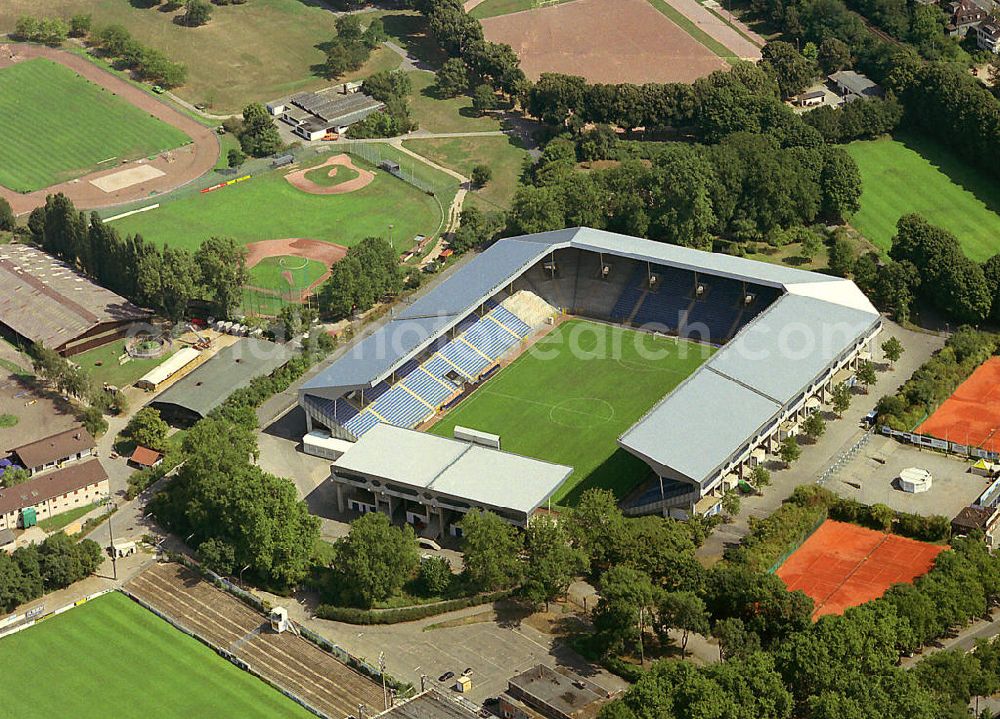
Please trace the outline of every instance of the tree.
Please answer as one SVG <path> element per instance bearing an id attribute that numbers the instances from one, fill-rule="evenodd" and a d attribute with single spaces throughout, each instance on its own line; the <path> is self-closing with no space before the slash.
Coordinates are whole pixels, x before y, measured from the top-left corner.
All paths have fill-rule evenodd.
<path id="1" fill-rule="evenodd" d="M 16 226 L 16 220 L 11 207 L 7 200 L 1 197 L 0 198 L 0 231 L 12 231 Z"/>
<path id="2" fill-rule="evenodd" d="M 761 646 L 759 636 L 755 633 L 747 630 L 742 620 L 738 618 L 724 618 L 717 621 L 712 628 L 712 635 L 718 639 L 719 643 L 720 659 L 724 661 L 746 656 L 760 650 Z"/>
<path id="3" fill-rule="evenodd" d="M 617 504 L 616 496 L 610 490 L 593 488 L 584 492 L 570 513 L 568 521 L 568 529 L 574 545 L 585 553 L 590 558 L 592 570 L 605 571 L 622 556 L 621 547 L 627 540 L 628 532 L 625 518 Z"/>
<path id="4" fill-rule="evenodd" d="M 239 133 L 239 139 L 244 152 L 254 157 L 263 157 L 274 153 L 281 149 L 282 143 L 274 120 L 261 103 L 252 103 L 244 108 L 242 115 L 243 123 Z"/>
<path id="5" fill-rule="evenodd" d="M 869 510 L 869 516 L 874 524 L 880 529 L 885 532 L 891 531 L 895 518 L 895 511 L 886 505 L 880 503 L 876 503 L 871 506 Z"/>
<path id="6" fill-rule="evenodd" d="M 431 557 L 420 560 L 418 577 L 421 586 L 426 596 L 438 596 L 447 591 L 453 579 L 453 575 L 448 561 L 440 557 Z"/>
<path id="7" fill-rule="evenodd" d="M 616 566 L 604 573 L 600 581 L 600 598 L 594 612 L 593 621 L 599 637 L 608 652 L 621 651 L 629 644 L 637 643 L 640 656 L 644 660 L 642 637 L 645 627 L 649 626 L 659 592 L 653 585 L 648 575 L 626 566 Z"/>
<path id="8" fill-rule="evenodd" d="M 200 544 L 196 552 L 200 561 L 207 567 L 218 574 L 225 576 L 232 575 L 235 570 L 235 559 L 233 547 L 216 538 L 210 538 Z"/>
<path id="9" fill-rule="evenodd" d="M 666 638 L 669 629 L 676 629 L 682 631 L 681 645 L 683 659 L 686 654 L 686 648 L 691 632 L 707 635 L 710 627 L 708 613 L 704 602 L 693 592 L 681 591 L 663 593 L 658 603 L 656 628 L 661 637 Z"/>
<path id="10" fill-rule="evenodd" d="M 247 249 L 231 238 L 211 237 L 200 246 L 194 255 L 194 259 L 199 271 L 203 288 L 217 317 L 229 317 L 236 311 L 242 299 L 242 291 L 249 278 L 246 262 Z"/>
<path id="11" fill-rule="evenodd" d="M 375 17 L 370 23 L 362 35 L 361 40 L 364 45 L 370 49 L 374 49 L 390 38 L 385 29 L 383 20 L 379 17 Z"/>
<path id="12" fill-rule="evenodd" d="M 771 485 L 771 475 L 767 468 L 761 464 L 757 464 L 754 468 L 751 474 L 751 484 L 759 490 Z"/>
<path id="13" fill-rule="evenodd" d="M 817 73 L 815 63 L 805 57 L 790 43 L 782 41 L 771 41 L 766 44 L 762 51 L 762 65 L 770 69 L 775 75 L 782 97 L 788 97 L 802 93 Z"/>
<path id="14" fill-rule="evenodd" d="M 819 44 L 817 58 L 824 75 L 830 75 L 837 71 L 851 66 L 852 62 L 850 47 L 840 39 L 833 37 L 828 37 Z"/>
<path id="15" fill-rule="evenodd" d="M 839 228 L 828 248 L 828 267 L 833 274 L 842 277 L 847 277 L 853 273 L 856 260 L 856 254 L 853 243 L 841 232 L 842 228 Z"/>
<path id="16" fill-rule="evenodd" d="M 527 558 L 525 573 L 524 593 L 532 602 L 545 603 L 547 612 L 549 602 L 565 595 L 573 579 L 587 570 L 589 563 L 585 553 L 578 548 L 571 546 L 569 534 L 562 522 L 557 521 L 547 514 L 541 514 L 532 518 L 527 528 L 525 539 L 525 547 Z"/>
<path id="17" fill-rule="evenodd" d="M 857 378 L 860 383 L 865 386 L 865 393 L 869 393 L 869 388 L 878 382 L 874 364 L 868 360 L 861 361 L 857 367 L 856 374 Z"/>
<path id="18" fill-rule="evenodd" d="M 846 384 L 842 382 L 833 387 L 832 396 L 833 407 L 838 416 L 842 416 L 850 406 L 851 398 L 850 390 Z"/>
<path id="19" fill-rule="evenodd" d="M 822 416 L 819 412 L 813 412 L 807 417 L 803 423 L 803 430 L 807 437 L 814 441 L 819 439 L 824 433 L 826 424 Z"/>
<path id="20" fill-rule="evenodd" d="M 739 496 L 734 490 L 728 490 L 723 495 L 721 502 L 721 507 L 723 512 L 730 517 L 733 517 L 740 513 L 741 502 Z"/>
<path id="21" fill-rule="evenodd" d="M 905 350 L 902 344 L 897 337 L 892 336 L 881 344 L 881 348 L 885 356 L 893 367 L 900 358 Z"/>
<path id="22" fill-rule="evenodd" d="M 0 484 L 9 488 L 25 482 L 32 478 L 27 469 L 19 467 L 8 467 L 4 469 L 2 476 L 0 476 Z"/>
<path id="23" fill-rule="evenodd" d="M 472 584 L 481 591 L 494 591 L 514 586 L 521 581 L 523 568 L 520 559 L 522 538 L 515 528 L 491 512 L 473 510 L 465 515 L 461 522 L 465 571 Z"/>
<path id="24" fill-rule="evenodd" d="M 166 447 L 169 428 L 166 422 L 162 419 L 158 410 L 152 407 L 144 407 L 135 414 L 122 433 L 137 445 L 145 447 L 162 452 Z"/>
<path id="25" fill-rule="evenodd" d="M 84 37 L 90 32 L 92 25 L 92 18 L 90 14 L 76 14 L 71 17 L 70 24 L 70 36 L 75 37 Z"/>
<path id="26" fill-rule="evenodd" d="M 459 58 L 449 58 L 436 73 L 435 88 L 436 93 L 443 98 L 452 98 L 464 93 L 469 89 L 469 73 L 465 62 Z"/>
<path id="27" fill-rule="evenodd" d="M 240 148 L 233 148 L 229 150 L 227 157 L 228 165 L 231 168 L 237 168 L 245 162 L 246 156 Z"/>
<path id="28" fill-rule="evenodd" d="M 822 188 L 821 215 L 831 221 L 842 222 L 859 210 L 862 185 L 860 172 L 854 159 L 844 150 L 838 147 L 828 147 L 823 149 L 823 167 L 820 177 L 820 186 Z"/>
<path id="29" fill-rule="evenodd" d="M 482 115 L 499 107 L 499 100 L 493 88 L 486 84 L 480 84 L 475 87 L 472 97 L 472 105 L 474 110 L 477 114 Z"/>
<path id="30" fill-rule="evenodd" d="M 484 187 L 492 178 L 492 170 L 488 165 L 480 164 L 473 167 L 471 174 L 472 184 L 478 188 Z"/>
<path id="31" fill-rule="evenodd" d="M 190 27 L 197 27 L 206 24 L 210 20 L 212 12 L 212 7 L 210 3 L 205 0 L 188 0 L 185 4 L 185 11 L 181 18 L 181 23 Z"/>
<path id="32" fill-rule="evenodd" d="M 38 552 L 38 561 L 42 578 L 47 591 L 63 588 L 91 574 L 101 564 L 102 554 L 100 546 L 92 540 L 87 539 L 77 543 L 61 531 L 48 537 L 40 546 Z"/>
<path id="33" fill-rule="evenodd" d="M 779 449 L 779 455 L 783 463 L 788 466 L 799 458 L 801 450 L 797 441 L 794 435 L 790 435 L 781 442 Z"/>
<path id="34" fill-rule="evenodd" d="M 353 521 L 348 535 L 336 543 L 336 565 L 342 577 L 345 589 L 360 606 L 370 607 L 377 602 L 384 602 L 397 593 L 417 568 L 420 562 L 419 552 L 412 526 L 406 525 L 401 529 L 392 526 L 387 516 L 379 512 L 370 512 Z"/>

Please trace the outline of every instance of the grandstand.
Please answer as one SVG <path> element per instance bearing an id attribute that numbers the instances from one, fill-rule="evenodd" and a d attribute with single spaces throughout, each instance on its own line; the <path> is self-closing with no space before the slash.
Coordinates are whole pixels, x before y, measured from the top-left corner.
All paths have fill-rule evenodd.
<path id="1" fill-rule="evenodd" d="M 309 430 L 318 422 L 335 437 L 355 441 L 379 423 L 413 429 L 440 414 L 488 379 L 504 358 L 540 336 L 555 312 L 703 342 L 722 348 L 619 438 L 619 447 L 643 460 L 650 469 L 648 490 L 635 492 L 622 505 L 629 514 L 661 513 L 679 516 L 717 511 L 723 491 L 737 483 L 789 430 L 832 393 L 834 379 L 854 367 L 882 326 L 877 311 L 852 282 L 835 277 L 584 228 L 575 228 L 501 240 L 416 301 L 396 312 L 384 327 L 354 345 L 299 390 Z"/>

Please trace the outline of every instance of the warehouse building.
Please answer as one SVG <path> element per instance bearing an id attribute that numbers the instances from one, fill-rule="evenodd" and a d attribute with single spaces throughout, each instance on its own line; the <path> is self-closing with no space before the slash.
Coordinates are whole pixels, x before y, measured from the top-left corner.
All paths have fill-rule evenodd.
<path id="1" fill-rule="evenodd" d="M 109 343 L 126 335 L 135 324 L 149 321 L 153 312 L 138 307 L 119 295 L 100 286 L 67 264 L 34 247 L 18 244 L 0 245 L 0 329 L 8 340 L 19 346 L 39 343 L 68 357 Z"/>
<path id="2" fill-rule="evenodd" d="M 267 105 L 268 111 L 292 127 L 292 132 L 306 140 L 313 141 L 322 140 L 326 135 L 346 132 L 349 127 L 385 107 L 383 103 L 361 92 L 356 88 L 349 89 L 346 85 L 342 88 L 331 88 L 318 92 L 301 92 L 285 100 L 275 101 Z"/>
<path id="3" fill-rule="evenodd" d="M 243 337 L 234 344 L 219 351 L 217 355 L 171 386 L 148 405 L 158 410 L 165 421 L 176 426 L 190 426 L 206 416 L 238 388 L 245 387 L 255 378 L 269 375 L 286 363 L 291 356 L 291 351 L 285 346 L 257 338 Z"/>

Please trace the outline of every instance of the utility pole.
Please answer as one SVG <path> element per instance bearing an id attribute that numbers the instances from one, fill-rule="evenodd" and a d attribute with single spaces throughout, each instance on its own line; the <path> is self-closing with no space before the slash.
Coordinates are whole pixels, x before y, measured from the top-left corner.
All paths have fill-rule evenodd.
<path id="1" fill-rule="evenodd" d="M 108 526 L 109 534 L 109 547 L 111 554 L 113 569 L 113 580 L 117 581 L 117 554 L 113 537 L 113 529 L 112 525 L 113 513 L 113 504 L 109 506 Z"/>
<path id="2" fill-rule="evenodd" d="M 644 657 L 643 634 L 643 620 L 644 608 L 640 606 L 639 611 L 639 642 L 640 664 L 642 666 L 644 666 Z"/>
<path id="3" fill-rule="evenodd" d="M 385 661 L 384 652 L 380 652 L 378 661 L 382 683 L 384 704 L 384 709 L 389 710 L 389 705 L 385 674 Z"/>

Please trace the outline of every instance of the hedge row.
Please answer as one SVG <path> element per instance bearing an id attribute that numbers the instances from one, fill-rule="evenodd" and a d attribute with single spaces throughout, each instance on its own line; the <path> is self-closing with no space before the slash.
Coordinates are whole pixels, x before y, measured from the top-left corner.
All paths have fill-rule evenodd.
<path id="1" fill-rule="evenodd" d="M 324 604 L 318 607 L 315 614 L 319 618 L 359 625 L 392 624 L 416 620 L 508 598 L 513 592 L 509 590 L 482 594 L 434 603 L 387 609 L 362 609 Z"/>

